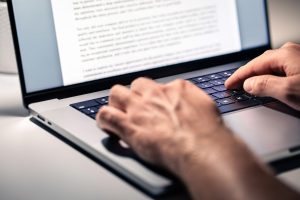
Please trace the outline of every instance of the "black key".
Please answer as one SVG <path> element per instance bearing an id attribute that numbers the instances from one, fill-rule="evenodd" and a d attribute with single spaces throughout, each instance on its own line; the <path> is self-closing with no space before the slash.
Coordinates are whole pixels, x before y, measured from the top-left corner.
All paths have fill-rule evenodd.
<path id="1" fill-rule="evenodd" d="M 231 71 L 224 71 L 226 72 L 221 72 L 220 75 L 222 75 L 224 77 L 229 77 L 234 73 Z"/>
<path id="2" fill-rule="evenodd" d="M 209 82 L 216 86 L 223 85 L 224 85 L 225 81 L 221 79 L 217 79 L 219 80 L 214 80 Z"/>
<path id="3" fill-rule="evenodd" d="M 224 85 L 218 85 L 220 86 L 216 86 L 212 88 L 220 92 L 223 92 L 227 90 Z"/>
<path id="4" fill-rule="evenodd" d="M 96 115 L 98 114 L 93 114 L 89 116 L 91 117 L 91 118 L 95 120 L 96 119 Z"/>
<path id="5" fill-rule="evenodd" d="M 199 77 L 192 79 L 198 83 L 200 83 L 210 81 L 210 79 L 206 77 Z"/>
<path id="6" fill-rule="evenodd" d="M 217 92 L 219 93 L 214 93 L 213 96 L 218 97 L 216 98 L 221 99 L 226 98 L 231 96 L 231 94 L 227 92 Z"/>
<path id="7" fill-rule="evenodd" d="M 217 102 L 222 104 L 223 105 L 235 104 L 234 103 L 236 102 L 234 100 L 229 98 L 224 98 L 226 99 L 221 99 L 217 100 Z"/>
<path id="8" fill-rule="evenodd" d="M 187 81 L 192 82 L 190 83 L 196 84 L 198 82 L 196 80 L 192 79 L 187 79 Z"/>
<path id="9" fill-rule="evenodd" d="M 217 100 L 218 98 L 212 95 L 209 96 L 214 100 Z"/>
<path id="10" fill-rule="evenodd" d="M 260 105 L 260 102 L 255 100 L 249 100 L 247 101 L 238 102 L 233 104 L 232 104 L 219 107 L 220 112 L 224 114 L 225 113 L 226 113 L 239 110 L 246 108 L 247 108 Z"/>
<path id="11" fill-rule="evenodd" d="M 235 69 L 229 70 L 232 74 L 239 69 L 237 68 Z"/>
<path id="12" fill-rule="evenodd" d="M 255 96 L 245 92 L 245 94 L 243 95 L 245 95 L 251 99 L 255 99 L 257 97 Z"/>
<path id="13" fill-rule="evenodd" d="M 220 79 L 224 77 L 219 74 L 212 74 L 205 77 L 208 78 L 212 80 Z"/>
<path id="14" fill-rule="evenodd" d="M 88 115 L 92 115 L 97 113 L 99 109 L 98 109 L 94 107 L 90 108 L 88 108 L 80 110 L 82 111 L 82 112 Z"/>
<path id="15" fill-rule="evenodd" d="M 102 98 L 97 99 L 94 101 L 96 101 L 100 104 L 104 105 L 108 104 L 109 100 L 109 97 L 104 97 Z"/>
<path id="16" fill-rule="evenodd" d="M 235 96 L 239 96 L 245 94 L 245 92 L 241 90 L 230 90 L 228 91 L 231 95 Z"/>
<path id="17" fill-rule="evenodd" d="M 217 92 L 217 91 L 211 88 L 208 88 L 203 90 L 208 94 L 212 94 L 216 92 Z"/>
<path id="18" fill-rule="evenodd" d="M 202 89 L 204 89 L 209 88 L 215 86 L 211 83 L 209 82 L 205 82 L 203 83 L 199 83 L 196 85 Z"/>
<path id="19" fill-rule="evenodd" d="M 216 103 L 217 107 L 219 107 L 223 106 L 221 103 L 217 102 Z"/>
<path id="20" fill-rule="evenodd" d="M 229 77 L 225 77 L 221 79 L 224 81 L 225 84 L 225 80 L 226 82 Z"/>
<path id="21" fill-rule="evenodd" d="M 101 108 L 102 107 L 106 105 L 100 105 L 93 108 L 97 109 L 99 111 Z"/>
<path id="22" fill-rule="evenodd" d="M 232 98 L 237 101 L 239 102 L 249 100 L 249 97 L 248 97 L 244 95 L 236 95 L 238 96 L 233 96 Z"/>
<path id="23" fill-rule="evenodd" d="M 83 102 L 82 102 L 70 105 L 73 107 L 79 110 L 80 110 L 96 106 L 100 105 L 96 102 L 97 101 L 91 100 Z"/>

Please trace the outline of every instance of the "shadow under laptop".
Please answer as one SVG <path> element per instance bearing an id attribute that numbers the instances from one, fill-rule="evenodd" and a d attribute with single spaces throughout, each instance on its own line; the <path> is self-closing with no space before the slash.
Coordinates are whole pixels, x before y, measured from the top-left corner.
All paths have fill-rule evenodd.
<path id="1" fill-rule="evenodd" d="M 1 106 L 0 109 L 0 116 L 5 116 L 5 117 L 9 116 L 16 117 L 28 117 L 29 115 L 29 111 L 23 107 L 19 105 L 9 105 L 5 107 Z"/>
<path id="2" fill-rule="evenodd" d="M 1 116 L 10 117 L 8 116 L 17 117 L 25 117 L 29 116 L 29 112 L 24 106 L 22 100 L 21 90 L 18 76 L 15 74 L 6 74 L 2 72 L 0 72 L 0 80 L 1 84 L 0 88 L 1 94 L 0 102 L 1 100 L 0 109 L 0 116 Z"/>
<path id="3" fill-rule="evenodd" d="M 123 146 L 117 138 L 112 137 L 108 137 L 101 141 L 99 141 L 103 146 L 107 148 L 107 150 L 119 156 L 132 158 L 138 161 L 146 167 L 154 171 L 159 174 L 162 174 L 176 181 L 176 186 L 164 194 L 158 196 L 154 196 L 146 191 L 137 184 L 128 179 L 121 174 L 117 171 L 112 168 L 86 151 L 56 132 L 52 130 L 34 118 L 30 118 L 30 121 L 42 128 L 51 134 L 70 146 L 90 159 L 106 169 L 111 172 L 115 175 L 124 180 L 129 184 L 133 186 L 140 191 L 152 198 L 156 200 L 187 200 L 191 199 L 188 193 L 183 185 L 171 174 L 164 170 L 148 164 L 138 158 L 134 152 L 128 148 Z"/>

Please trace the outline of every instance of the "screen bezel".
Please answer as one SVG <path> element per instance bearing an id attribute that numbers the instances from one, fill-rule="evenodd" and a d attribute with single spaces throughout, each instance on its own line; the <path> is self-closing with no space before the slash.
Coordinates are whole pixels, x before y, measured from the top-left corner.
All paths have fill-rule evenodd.
<path id="1" fill-rule="evenodd" d="M 132 73 L 88 82 L 55 88 L 42 90 L 41 91 L 28 93 L 26 90 L 25 79 L 23 69 L 20 49 L 19 45 L 13 6 L 12 0 L 7 1 L 11 25 L 12 33 L 15 49 L 16 57 L 19 73 L 19 75 L 24 106 L 27 108 L 29 104 L 42 101 L 56 98 L 60 99 L 69 97 L 108 89 L 116 84 L 120 84 L 127 85 L 136 78 L 141 77 L 147 77 L 155 79 L 178 74 L 225 64 L 237 61 L 252 59 L 267 50 L 271 48 L 270 32 L 267 1 L 264 0 L 265 13 L 266 17 L 267 35 L 267 44 L 254 48 L 243 50 L 242 51 L 225 55 L 178 64 Z"/>

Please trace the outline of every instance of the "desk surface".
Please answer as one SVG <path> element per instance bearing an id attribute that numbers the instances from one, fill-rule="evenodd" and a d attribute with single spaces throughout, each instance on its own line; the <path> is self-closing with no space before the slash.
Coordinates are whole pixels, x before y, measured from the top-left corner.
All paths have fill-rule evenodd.
<path id="1" fill-rule="evenodd" d="M 134 199 L 145 200 L 149 198 L 101 166 L 39 127 L 30 122 L 26 112 L 21 105 L 21 98 L 17 76 L 0 75 L 0 89 L 1 93 L 0 104 L 0 157 L 1 161 L 0 168 L 0 199 L 7 200 L 28 199 L 41 199 L 45 200 L 62 199 L 123 199 L 122 197 L 126 197 L 126 199 Z"/>
<path id="2" fill-rule="evenodd" d="M 26 110 L 22 109 L 21 95 L 17 76 L 9 75 L 0 75 L 0 158 L 1 162 L 0 167 L 0 198 L 6 200 L 31 199 L 29 200 L 40 199 L 46 200 L 61 199 L 136 199 L 141 200 L 150 198 L 101 166 L 39 127 L 29 121 Z M 285 40 L 300 41 L 298 20 L 300 16 L 296 17 L 300 7 L 300 1 L 296 0 L 291 0 L 286 1 L 278 0 L 270 0 L 271 16 L 271 26 L 274 46 L 280 46 Z M 280 176 L 284 180 L 300 190 L 300 169 Z M 288 20 L 287 12 L 282 12 L 282 9 L 288 9 L 292 18 Z M 289 30 L 281 34 L 279 30 Z M 294 3 L 293 5 L 288 3 L 288 1 Z M 280 26 L 284 24 L 284 29 Z"/>

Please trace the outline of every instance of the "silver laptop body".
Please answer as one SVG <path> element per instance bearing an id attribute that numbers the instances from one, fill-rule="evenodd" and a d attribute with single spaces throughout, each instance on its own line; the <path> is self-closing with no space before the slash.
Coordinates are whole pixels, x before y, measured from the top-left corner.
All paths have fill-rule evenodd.
<path id="1" fill-rule="evenodd" d="M 188 79 L 238 68 L 270 47 L 266 2 L 262 0 L 243 1 L 239 0 L 214 1 L 209 0 L 149 1 L 128 1 L 129 3 L 118 1 L 101 1 L 55 0 L 9 0 L 8 3 L 24 101 L 34 118 L 104 163 L 143 190 L 153 195 L 159 195 L 172 190 L 175 186 L 174 180 L 164 173 L 153 169 L 134 157 L 128 149 L 110 139 L 107 134 L 97 128 L 95 120 L 87 116 L 70 106 L 76 103 L 108 96 L 108 88 L 117 83 L 126 85 L 138 76 L 146 76 L 154 78 L 159 82 L 168 82 L 179 78 Z M 276 102 L 269 106 L 256 106 L 224 114 L 223 116 L 226 123 L 237 135 L 241 137 L 262 160 L 268 162 L 298 154 L 297 148 L 300 144 L 300 121 L 298 117 L 269 108 L 280 104 Z"/>

